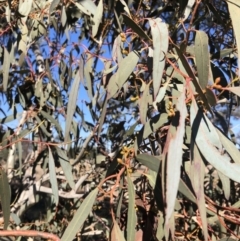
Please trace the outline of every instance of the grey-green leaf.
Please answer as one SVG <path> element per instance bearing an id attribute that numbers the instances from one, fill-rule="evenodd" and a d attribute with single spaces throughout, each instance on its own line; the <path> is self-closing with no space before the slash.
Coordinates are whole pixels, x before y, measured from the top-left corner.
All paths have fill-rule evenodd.
<path id="1" fill-rule="evenodd" d="M 229 13 L 232 20 L 232 24 L 234 32 L 236 38 L 236 42 L 238 50 L 240 49 L 240 18 L 239 20 L 240 12 L 240 0 L 236 0 L 232 1 L 227 1 Z M 238 61 L 238 76 L 240 76 L 240 61 Z"/>
<path id="2" fill-rule="evenodd" d="M 147 40 L 151 40 L 149 36 L 145 33 L 143 29 L 128 16 L 126 14 L 122 14 L 124 21 L 128 27 L 129 27 L 135 32 L 140 36 L 138 37 L 140 37 Z"/>
<path id="3" fill-rule="evenodd" d="M 136 156 L 136 159 L 141 163 L 152 170 L 158 173 L 160 164 L 160 159 L 154 156 L 146 154 L 140 154 Z"/>
<path id="4" fill-rule="evenodd" d="M 56 177 L 55 164 L 51 149 L 49 148 L 51 147 L 48 147 L 49 151 L 49 168 L 50 180 L 52 191 L 55 201 L 56 205 L 58 205 L 59 200 L 58 189 L 57 179 Z"/>
<path id="5" fill-rule="evenodd" d="M 68 142 L 70 137 L 69 134 L 71 128 L 71 124 L 74 113 L 76 109 L 76 105 L 79 88 L 80 82 L 80 74 L 78 73 L 76 73 L 71 89 L 71 91 L 69 95 L 69 98 L 67 108 L 67 115 L 65 131 L 65 142 Z"/>
<path id="6" fill-rule="evenodd" d="M 136 230 L 135 231 L 137 220 L 137 218 L 135 208 L 135 194 L 134 187 L 133 183 L 129 174 L 127 175 L 128 191 L 129 197 L 128 210 L 127 227 L 127 241 L 130 241 L 135 240 L 135 236 Z"/>
<path id="7" fill-rule="evenodd" d="M 2 69 L 3 69 L 3 91 L 7 91 L 8 81 L 9 74 L 10 64 L 10 56 L 8 51 L 4 46 L 4 57 Z"/>
<path id="8" fill-rule="evenodd" d="M 64 233 L 61 239 L 61 241 L 66 241 L 73 240 L 75 236 L 85 221 L 92 209 L 92 207 L 94 203 L 98 192 L 98 188 L 95 188 L 84 200 L 78 209 L 70 223 L 69 223 L 67 228 Z"/>
<path id="9" fill-rule="evenodd" d="M 158 92 L 161 85 L 161 81 L 165 64 L 165 54 L 167 53 L 168 47 L 168 30 L 167 25 L 159 18 L 155 18 L 157 19 L 149 19 L 150 26 L 153 39 L 153 49 L 154 47 L 153 56 L 153 83 L 154 95 L 154 99 L 155 101 Z"/>
<path id="10" fill-rule="evenodd" d="M 8 223 L 9 225 L 10 211 L 10 200 L 11 196 L 10 189 L 7 176 L 3 169 L 1 167 L 0 172 L 0 193 L 1 205 L 3 213 L 4 221 L 4 229 L 7 229 Z"/>
<path id="11" fill-rule="evenodd" d="M 56 151 L 57 151 L 59 157 L 59 161 L 65 176 L 71 188 L 74 189 L 75 187 L 74 179 L 73 176 L 72 172 L 72 168 L 71 164 L 70 164 L 65 152 L 60 148 L 58 147 L 56 147 Z"/>
<path id="12" fill-rule="evenodd" d="M 96 9 L 96 11 L 93 18 L 94 24 L 92 28 L 92 35 L 94 38 L 97 34 L 101 20 L 102 20 L 103 10 L 103 0 L 100 0 Z"/>
<path id="13" fill-rule="evenodd" d="M 109 83 L 107 88 L 108 94 L 108 99 L 109 99 L 114 96 L 117 92 L 123 85 L 126 81 L 138 63 L 139 57 L 138 53 L 135 51 L 131 51 L 128 56 L 123 59 L 119 64 L 119 67 L 116 73 L 110 78 Z"/>
<path id="14" fill-rule="evenodd" d="M 202 31 L 196 31 L 195 42 L 195 55 L 197 70 L 199 79 L 199 83 L 203 90 L 204 89 L 205 89 L 208 83 L 209 69 L 209 60 L 208 41 L 208 37 L 206 33 Z"/>

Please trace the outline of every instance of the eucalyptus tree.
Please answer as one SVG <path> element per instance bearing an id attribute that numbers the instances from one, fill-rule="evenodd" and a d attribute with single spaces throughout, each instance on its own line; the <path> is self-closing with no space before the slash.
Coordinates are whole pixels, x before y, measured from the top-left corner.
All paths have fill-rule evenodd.
<path id="1" fill-rule="evenodd" d="M 0 189 L 4 228 L 9 230 L 0 231 L 1 236 L 40 236 L 57 240 L 105 240 L 166 240 L 170 239 L 199 240 L 235 240 L 238 236 L 239 189 L 240 175 L 238 151 L 231 127 L 231 121 L 238 106 L 240 92 L 239 81 L 238 48 L 240 44 L 239 20 L 240 1 L 200 0 L 177 1 L 163 0 L 139 1 L 109 0 L 60 1 L 62 0 L 0 1 L 1 81 L 1 157 L 6 160 L 2 162 Z M 23 148 L 27 144 L 29 154 L 23 156 Z M 9 122 L 17 122 L 16 128 L 9 127 Z M 16 229 L 21 225 L 23 230 Z M 225 118 L 220 110 L 224 110 Z"/>

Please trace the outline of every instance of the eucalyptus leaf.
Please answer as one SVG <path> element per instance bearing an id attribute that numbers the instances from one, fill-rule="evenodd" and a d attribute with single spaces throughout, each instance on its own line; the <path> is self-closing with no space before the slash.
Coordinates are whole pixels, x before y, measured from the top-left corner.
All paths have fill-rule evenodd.
<path id="1" fill-rule="evenodd" d="M 92 207 L 95 201 L 95 199 L 98 193 L 98 188 L 96 188 L 92 191 L 91 191 L 81 204 L 80 206 L 74 215 L 73 219 L 71 220 L 62 237 L 61 236 L 61 241 L 66 241 L 73 240 L 75 236 L 79 231 L 92 209 Z"/>
<path id="2" fill-rule="evenodd" d="M 55 204 L 58 205 L 59 199 L 58 189 L 57 176 L 56 178 L 55 164 L 51 149 L 52 148 L 48 147 L 49 153 L 49 168 L 50 180 L 53 196 L 54 196 Z"/>
<path id="3" fill-rule="evenodd" d="M 127 177 L 129 200 L 128 207 L 128 211 L 127 228 L 127 241 L 130 241 L 135 240 L 136 230 L 135 230 L 137 222 L 137 218 L 135 208 L 135 194 L 134 187 L 133 183 L 129 174 L 128 173 Z"/>
<path id="4" fill-rule="evenodd" d="M 7 229 L 9 223 L 10 215 L 10 202 L 11 198 L 10 187 L 9 185 L 7 176 L 3 169 L 1 167 L 0 172 L 0 197 L 2 210 L 3 214 L 4 222 L 4 229 Z"/>

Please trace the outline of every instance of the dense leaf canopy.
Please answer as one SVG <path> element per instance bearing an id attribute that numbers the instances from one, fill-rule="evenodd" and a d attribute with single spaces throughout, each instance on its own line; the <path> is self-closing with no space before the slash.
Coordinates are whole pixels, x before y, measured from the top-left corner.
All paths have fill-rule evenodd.
<path id="1" fill-rule="evenodd" d="M 107 0 L 82 0 L 14 0 L 0 2 L 0 91 L 1 95 L 0 144 L 1 169 L 0 176 L 0 195 L 2 211 L 1 222 L 5 231 L 0 231 L 0 236 L 39 236 L 56 240 L 103 240 L 239 240 L 239 201 L 240 175 L 238 141 L 231 127 L 236 123 L 240 92 L 238 53 L 240 46 L 240 0 L 229 1 L 217 0 Z"/>

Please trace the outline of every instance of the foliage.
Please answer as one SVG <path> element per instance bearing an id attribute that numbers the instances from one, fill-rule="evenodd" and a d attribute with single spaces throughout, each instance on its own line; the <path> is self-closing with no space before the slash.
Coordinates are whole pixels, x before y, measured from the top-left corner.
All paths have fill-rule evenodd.
<path id="1" fill-rule="evenodd" d="M 231 127 L 231 120 L 235 116 L 234 111 L 239 105 L 240 88 L 239 83 L 238 48 L 240 44 L 239 19 L 240 1 L 200 0 L 177 1 L 163 0 L 134 0 L 93 1 L 89 0 L 74 1 L 15 0 L 11 1 L 0 1 L 0 59 L 1 63 L 0 88 L 2 99 L 0 109 L 2 114 L 0 139 L 1 153 L 0 193 L 2 212 L 1 222 L 6 230 L 0 232 L 0 236 L 38 236 L 62 241 L 78 240 L 239 240 L 239 192 L 240 184 L 239 151 Z M 17 128 L 11 128 L 9 124 L 14 120 L 18 122 Z M 82 85 L 84 90 L 78 93 Z M 110 142 L 111 150 L 107 147 Z"/>

